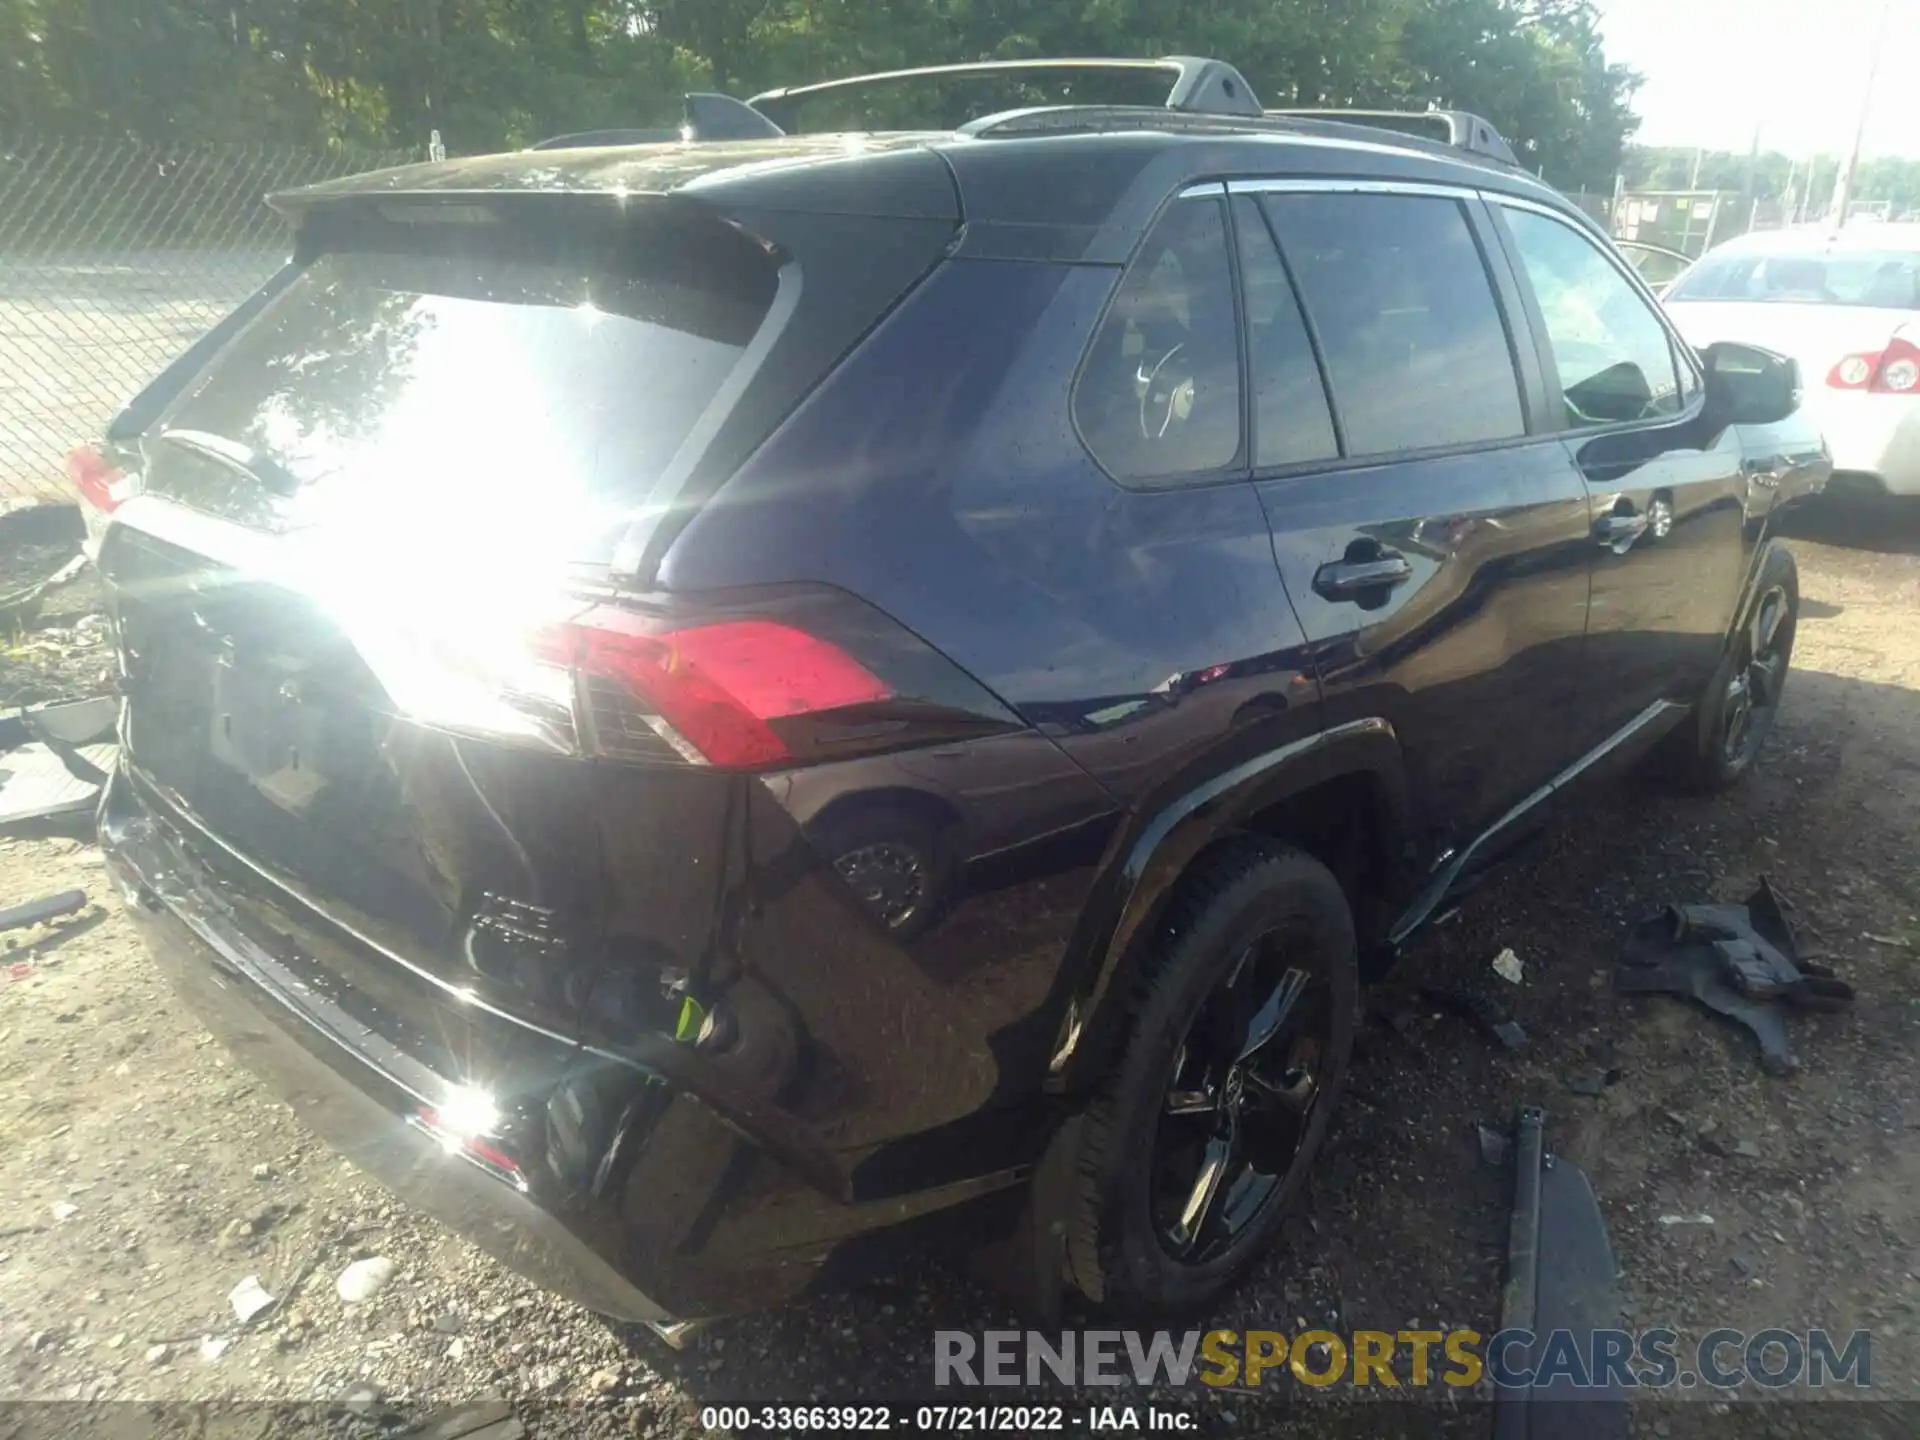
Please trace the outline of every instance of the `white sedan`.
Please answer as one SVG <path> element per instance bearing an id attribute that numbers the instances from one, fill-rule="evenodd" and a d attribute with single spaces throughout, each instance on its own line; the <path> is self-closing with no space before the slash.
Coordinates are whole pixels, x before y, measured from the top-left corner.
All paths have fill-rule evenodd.
<path id="1" fill-rule="evenodd" d="M 1793 356 L 1801 367 L 1804 413 L 1821 428 L 1831 454 L 1834 475 L 1891 494 L 1920 495 L 1920 224 L 1859 223 L 1840 229 L 1814 227 L 1750 234 L 1715 248 L 1666 288 L 1662 301 L 1687 340 L 1697 349 L 1719 340 L 1738 340 Z"/>

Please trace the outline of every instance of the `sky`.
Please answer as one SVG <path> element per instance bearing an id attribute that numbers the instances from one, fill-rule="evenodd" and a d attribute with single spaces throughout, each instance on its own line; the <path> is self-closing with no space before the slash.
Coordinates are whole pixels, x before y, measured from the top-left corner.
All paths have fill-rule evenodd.
<path id="1" fill-rule="evenodd" d="M 1746 151 L 1759 125 L 1762 148 L 1799 156 L 1814 152 L 1841 153 L 1850 145 L 1885 0 L 1599 0 L 1608 59 L 1629 64 L 1646 78 L 1634 102 L 1643 124 L 1635 140 L 1650 145 L 1699 145 L 1711 149 Z M 1920 0 L 1892 0 L 1862 153 L 1920 157 L 1920 130 L 1912 104 L 1920 74 Z"/>

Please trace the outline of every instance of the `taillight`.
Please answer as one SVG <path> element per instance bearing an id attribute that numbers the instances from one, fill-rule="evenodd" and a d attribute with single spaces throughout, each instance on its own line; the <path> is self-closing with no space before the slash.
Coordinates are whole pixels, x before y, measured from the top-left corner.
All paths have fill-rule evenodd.
<path id="1" fill-rule="evenodd" d="M 725 596 L 569 597 L 563 592 L 527 597 L 508 589 L 470 596 L 458 603 L 405 606 L 350 567 L 333 562 L 302 566 L 297 548 L 274 556 L 274 581 L 305 593 L 342 631 L 397 715 L 425 726 L 580 758 L 749 771 L 792 768 L 922 746 L 961 742 L 1022 728 L 1017 716 L 952 662 L 893 620 L 844 592 L 810 587 Z"/>
<path id="2" fill-rule="evenodd" d="M 1883 351 L 1850 353 L 1834 365 L 1827 378 L 1828 387 L 1837 389 L 1890 394 L 1920 394 L 1920 347 L 1903 337 L 1894 337 Z"/>
<path id="3" fill-rule="evenodd" d="M 539 645 L 542 660 L 567 665 L 585 685 L 609 681 L 639 706 L 644 722 L 685 757 L 726 768 L 755 769 L 781 765 L 797 758 L 775 722 L 890 700 L 895 693 L 858 661 L 828 641 L 776 620 L 745 618 L 674 628 L 614 606 L 598 606 L 548 632 Z"/>
<path id="4" fill-rule="evenodd" d="M 122 485 L 123 473 L 92 446 L 84 446 L 74 450 L 68 457 L 67 466 L 69 477 L 85 502 L 102 513 L 112 512 L 126 497 Z"/>

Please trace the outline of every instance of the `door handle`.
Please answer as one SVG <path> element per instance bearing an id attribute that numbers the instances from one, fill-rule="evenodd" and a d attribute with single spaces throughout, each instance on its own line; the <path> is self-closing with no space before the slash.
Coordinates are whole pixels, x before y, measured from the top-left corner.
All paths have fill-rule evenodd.
<path id="1" fill-rule="evenodd" d="M 1325 599 L 1339 601 L 1375 596 L 1384 597 L 1386 592 L 1410 580 L 1413 573 L 1411 565 L 1404 556 L 1390 551 L 1369 559 L 1335 562 L 1323 565 L 1316 571 L 1312 583 L 1313 590 Z"/>
<path id="2" fill-rule="evenodd" d="M 1641 514 L 1616 514 L 1605 515 L 1595 523 L 1595 535 L 1601 545 L 1609 547 L 1631 543 L 1645 533 L 1649 525 L 1648 517 Z"/>
<path id="3" fill-rule="evenodd" d="M 1791 465 L 1783 459 L 1769 463 L 1765 461 L 1749 461 L 1743 467 L 1748 478 L 1754 485 L 1763 488 L 1777 488 L 1789 472 Z"/>

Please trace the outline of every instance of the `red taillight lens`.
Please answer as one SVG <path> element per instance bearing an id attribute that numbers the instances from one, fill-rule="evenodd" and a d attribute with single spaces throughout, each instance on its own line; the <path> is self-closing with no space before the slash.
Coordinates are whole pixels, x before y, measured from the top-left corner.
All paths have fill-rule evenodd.
<path id="1" fill-rule="evenodd" d="M 1920 348 L 1904 338 L 1895 338 L 1881 356 L 1871 388 L 1876 391 L 1885 393 L 1908 394 L 1920 389 Z"/>
<path id="2" fill-rule="evenodd" d="M 1827 383 L 1830 388 L 1888 394 L 1920 394 L 1920 347 L 1903 337 L 1894 337 L 1883 351 L 1854 353 L 1842 358 L 1829 372 Z"/>
<path id="3" fill-rule="evenodd" d="M 121 502 L 121 496 L 115 493 L 114 487 L 122 473 L 92 446 L 82 446 L 68 456 L 67 467 L 69 476 L 85 502 L 103 513 L 112 512 Z"/>
<path id="4" fill-rule="evenodd" d="M 892 699 L 892 689 L 835 645 L 787 624 L 765 619 L 730 620 L 666 630 L 644 617 L 611 607 L 597 607 L 550 633 L 543 643 L 544 658 L 566 664 L 581 675 L 613 681 L 652 711 L 711 764 L 732 768 L 762 768 L 790 761 L 792 752 L 769 721 Z"/>
<path id="5" fill-rule="evenodd" d="M 1850 390 L 1865 390 L 1872 380 L 1879 360 L 1879 352 L 1862 352 L 1845 356 L 1831 368 L 1826 384 L 1832 388 Z"/>

